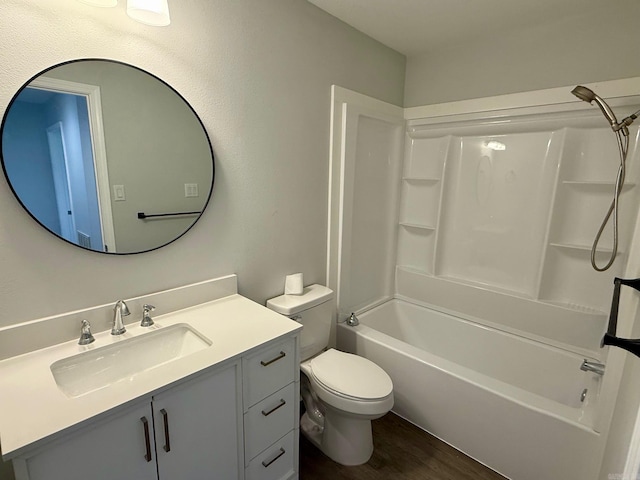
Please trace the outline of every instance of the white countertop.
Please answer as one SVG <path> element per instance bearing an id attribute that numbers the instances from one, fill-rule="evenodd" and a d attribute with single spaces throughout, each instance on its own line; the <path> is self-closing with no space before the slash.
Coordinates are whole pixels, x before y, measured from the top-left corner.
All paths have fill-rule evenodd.
<path id="1" fill-rule="evenodd" d="M 93 344 L 81 346 L 74 340 L 0 361 L 0 443 L 5 461 L 24 454 L 42 440 L 133 400 L 147 396 L 164 387 L 183 378 L 224 361 L 235 358 L 271 340 L 296 332 L 301 325 L 235 293 L 223 298 L 154 318 L 156 329 L 180 323 L 186 323 L 210 340 L 213 344 L 207 348 L 101 389 L 73 398 L 67 396 L 57 386 L 50 368 L 51 364 L 61 359 L 137 336 L 150 330 L 137 324 L 127 325 L 127 332 L 120 336 L 112 336 L 109 331 L 96 334 Z"/>

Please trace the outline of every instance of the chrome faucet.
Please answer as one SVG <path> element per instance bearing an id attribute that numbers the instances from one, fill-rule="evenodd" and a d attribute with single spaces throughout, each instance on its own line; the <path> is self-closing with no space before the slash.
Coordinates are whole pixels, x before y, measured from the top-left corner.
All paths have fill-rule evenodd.
<path id="1" fill-rule="evenodd" d="M 126 329 L 123 323 L 122 316 L 129 316 L 130 312 L 126 304 L 123 300 L 119 300 L 116 304 L 114 308 L 114 318 L 111 333 L 113 335 L 120 335 L 125 333 Z"/>
<path id="2" fill-rule="evenodd" d="M 80 338 L 78 342 L 79 345 L 87 345 L 95 341 L 95 339 L 91 332 L 91 326 L 87 319 L 81 321 L 81 334 Z"/>
<path id="3" fill-rule="evenodd" d="M 351 313 L 351 314 L 346 320 L 346 324 L 350 326 L 355 326 L 359 325 L 359 320 L 355 314 L 356 313 Z"/>
<path id="4" fill-rule="evenodd" d="M 605 365 L 601 363 L 595 362 L 590 361 L 585 358 L 583 362 L 579 369 L 583 371 L 588 371 L 594 373 L 598 375 L 604 375 L 605 369 Z"/>
<path id="5" fill-rule="evenodd" d="M 150 315 L 151 310 L 152 311 L 156 309 L 153 305 L 145 304 L 143 306 L 143 317 L 140 325 L 143 327 L 147 327 L 151 326 L 155 323 L 154 322 Z"/>

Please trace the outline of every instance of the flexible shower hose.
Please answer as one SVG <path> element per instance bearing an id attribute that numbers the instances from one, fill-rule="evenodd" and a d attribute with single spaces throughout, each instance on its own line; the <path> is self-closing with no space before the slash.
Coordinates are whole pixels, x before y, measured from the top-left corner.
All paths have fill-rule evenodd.
<path id="1" fill-rule="evenodd" d="M 628 132 L 624 129 L 615 131 L 620 155 L 620 164 L 616 178 L 614 196 L 607 213 L 597 233 L 592 246 L 591 253 L 591 265 L 597 271 L 601 272 L 609 269 L 614 262 L 618 249 L 618 209 L 619 199 L 624 183 L 626 171 L 626 160 L 629 144 Z M 608 222 L 612 215 L 613 212 L 613 247 L 610 259 L 604 267 L 599 267 L 596 263 L 596 251 L 602 234 Z"/>

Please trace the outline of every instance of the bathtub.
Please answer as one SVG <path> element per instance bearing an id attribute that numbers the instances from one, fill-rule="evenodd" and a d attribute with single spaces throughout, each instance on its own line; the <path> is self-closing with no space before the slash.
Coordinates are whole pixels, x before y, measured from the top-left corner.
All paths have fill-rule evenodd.
<path id="1" fill-rule="evenodd" d="M 588 480 L 597 478 L 604 442 L 597 430 L 597 408 L 601 379 L 597 374 L 580 371 L 583 356 L 478 324 L 399 299 L 394 299 L 358 315 L 360 325 L 352 327 L 340 322 L 337 328 L 337 345 L 339 349 L 366 357 L 381 366 L 393 379 L 395 401 L 394 412 L 501 474 L 514 480 Z"/>

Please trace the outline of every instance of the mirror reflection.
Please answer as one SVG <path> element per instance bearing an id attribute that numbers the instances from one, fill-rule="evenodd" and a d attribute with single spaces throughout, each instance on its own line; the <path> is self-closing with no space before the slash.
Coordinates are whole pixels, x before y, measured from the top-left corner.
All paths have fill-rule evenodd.
<path id="1" fill-rule="evenodd" d="M 30 80 L 16 95 L 5 112 L 0 137 L 3 170 L 14 193 L 27 212 L 51 233 L 80 247 L 101 252 L 123 254 L 144 252 L 166 245 L 182 235 L 197 221 L 208 202 L 212 192 L 214 176 L 213 156 L 208 136 L 200 120 L 189 104 L 171 87 L 156 77 L 138 68 L 113 61 L 92 59 L 68 62 L 51 68 Z"/>

